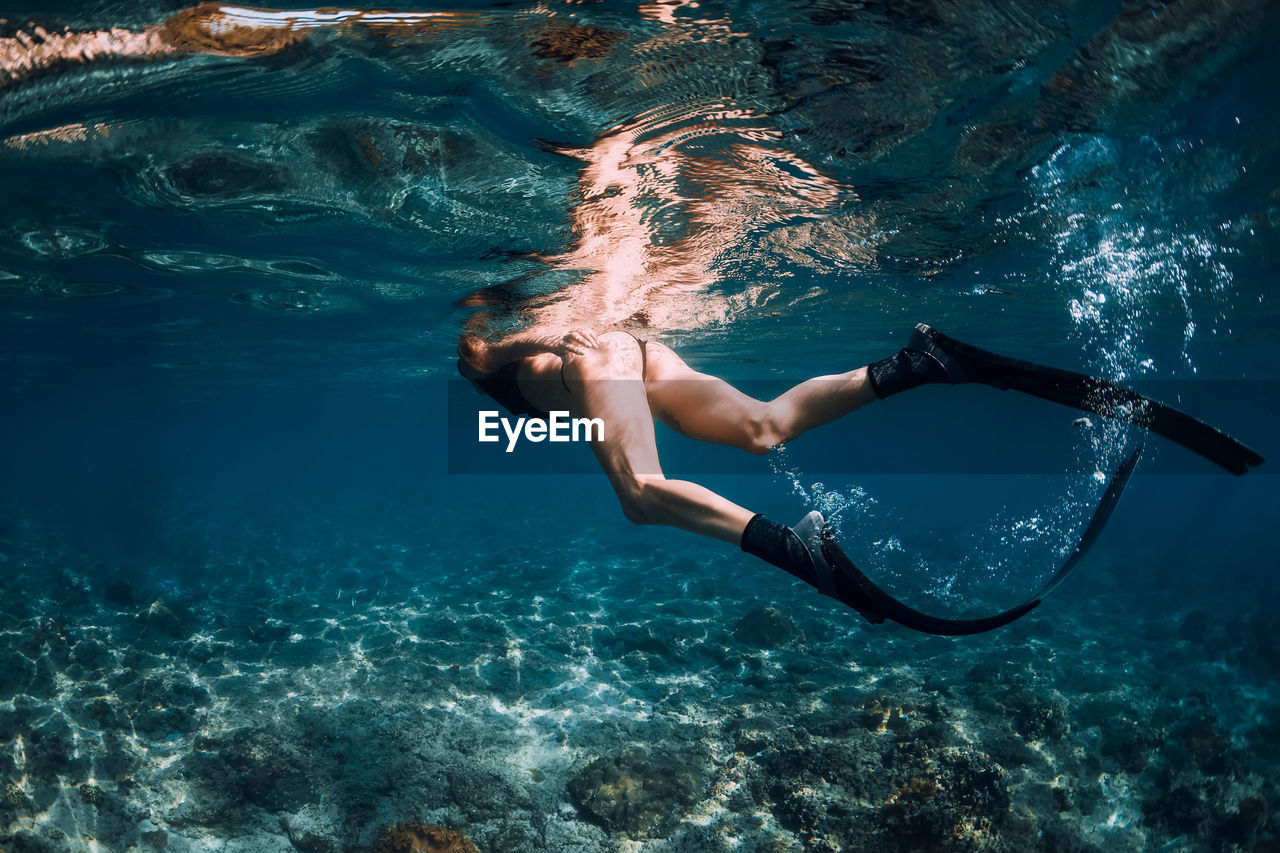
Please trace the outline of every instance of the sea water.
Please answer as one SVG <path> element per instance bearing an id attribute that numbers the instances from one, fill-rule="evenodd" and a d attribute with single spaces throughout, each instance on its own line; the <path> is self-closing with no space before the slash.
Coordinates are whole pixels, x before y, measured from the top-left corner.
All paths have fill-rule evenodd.
<path id="1" fill-rule="evenodd" d="M 1254 850 L 1275 844 L 1280 644 L 1273 545 L 1280 505 L 1270 463 L 1238 479 L 1155 435 L 1106 532 L 1064 586 L 1021 621 L 988 635 L 945 640 L 877 624 L 732 547 L 676 530 L 629 524 L 587 446 L 477 443 L 476 413 L 492 406 L 457 375 L 455 345 L 463 328 L 508 331 L 535 317 L 638 334 L 760 397 L 891 354 L 919 321 L 991 350 L 1108 378 L 1185 409 L 1273 457 L 1277 454 L 1275 266 L 1280 125 L 1269 96 L 1280 67 L 1273 4 L 1006 3 L 604 2 L 320 10 L 64 2 L 0 10 L 0 765 L 3 850 L 367 850 L 409 820 L 452 829 L 485 851 Z M 820 428 L 764 458 L 694 443 L 659 425 L 656 438 L 666 469 L 784 523 L 821 509 L 855 564 L 916 607 L 939 615 L 982 615 L 1029 597 L 1066 559 L 1113 471 L 1143 432 L 1016 394 L 966 386 L 921 388 Z"/>

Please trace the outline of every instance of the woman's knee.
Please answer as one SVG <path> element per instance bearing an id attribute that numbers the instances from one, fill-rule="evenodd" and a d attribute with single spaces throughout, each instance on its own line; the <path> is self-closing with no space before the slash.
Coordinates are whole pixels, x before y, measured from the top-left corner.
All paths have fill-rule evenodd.
<path id="1" fill-rule="evenodd" d="M 758 455 L 769 454 L 775 447 L 792 438 L 787 429 L 786 412 L 781 410 L 774 402 L 758 404 L 743 423 L 743 449 Z"/>
<path id="2" fill-rule="evenodd" d="M 614 485 L 625 517 L 634 524 L 641 525 L 658 523 L 659 511 L 662 499 L 660 482 L 650 478 L 632 477 Z"/>

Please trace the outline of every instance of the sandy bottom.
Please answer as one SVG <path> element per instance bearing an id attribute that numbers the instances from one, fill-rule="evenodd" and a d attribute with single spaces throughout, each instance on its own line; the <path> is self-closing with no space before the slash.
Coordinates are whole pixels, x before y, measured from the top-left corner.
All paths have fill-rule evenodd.
<path id="1" fill-rule="evenodd" d="M 557 543 L 511 522 L 499 535 L 445 551 L 440 530 L 411 545 L 378 535 L 339 537 L 325 524 L 289 544 L 269 531 L 190 535 L 184 558 L 130 572 L 90 560 L 46 531 L 14 525 L 0 534 L 0 844 L 3 850 L 367 851 L 383 826 L 414 819 L 458 830 L 484 851 L 1156 850 L 1280 849 L 1269 816 L 1278 801 L 1280 624 L 1261 601 L 1218 590 L 1133 591 L 1107 585 L 1106 557 L 1090 560 L 1088 584 L 1077 581 L 1017 626 L 978 639 L 944 640 L 876 626 L 732 552 L 621 527 Z"/>

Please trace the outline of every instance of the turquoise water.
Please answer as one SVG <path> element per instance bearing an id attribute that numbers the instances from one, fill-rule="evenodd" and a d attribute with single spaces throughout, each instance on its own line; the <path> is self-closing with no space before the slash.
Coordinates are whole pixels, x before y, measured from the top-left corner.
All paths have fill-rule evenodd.
<path id="1" fill-rule="evenodd" d="M 511 329 L 529 318 L 633 331 L 760 395 L 888 355 L 921 320 L 980 346 L 1120 381 L 1181 407 L 1275 457 L 1277 199 L 1280 127 L 1268 94 L 1280 68 L 1273 4 L 1046 4 L 1033 12 L 1013 3 L 698 3 L 517 4 L 281 12 L 214 5 L 57 3 L 0 12 L 0 473 L 0 846 L 2 850 L 369 850 L 386 826 L 417 820 L 459 831 L 484 851 L 1264 850 L 1276 845 L 1279 628 L 1272 542 L 1280 500 L 1270 466 L 1233 478 L 1156 436 L 1104 537 L 1066 585 L 1024 620 L 990 635 L 949 641 L 876 625 L 739 551 L 674 530 L 630 526 L 584 447 L 530 447 L 510 459 L 471 440 L 480 399 L 457 379 L 454 345 L 465 324 Z M 665 465 L 781 522 L 822 508 L 867 574 L 933 613 L 972 613 L 1017 603 L 1055 571 L 1137 431 L 992 389 L 930 387 L 869 407 L 763 458 L 696 445 L 660 427 Z"/>

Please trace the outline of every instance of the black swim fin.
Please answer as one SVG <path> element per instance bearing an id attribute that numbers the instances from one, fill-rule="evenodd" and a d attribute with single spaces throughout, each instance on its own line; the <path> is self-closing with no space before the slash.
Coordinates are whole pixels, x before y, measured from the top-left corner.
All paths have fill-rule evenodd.
<path id="1" fill-rule="evenodd" d="M 818 589 L 856 610 L 871 623 L 879 624 L 888 619 L 919 632 L 945 636 L 961 636 L 987 632 L 1011 623 L 1037 607 L 1045 597 L 1062 583 L 1097 539 L 1111 516 L 1134 470 L 1143 450 L 1141 444 L 1120 465 L 1103 495 L 1082 535 L 1061 568 L 1027 602 L 988 617 L 961 619 L 933 616 L 908 606 L 880 588 L 848 558 L 835 541 L 834 531 L 818 511 L 812 511 L 793 528 L 809 552 L 819 579 Z"/>
<path id="2" fill-rule="evenodd" d="M 917 324 L 906 350 L 925 355 L 945 371 L 945 378 L 931 378 L 926 381 L 943 381 L 951 384 L 980 383 L 1002 390 L 1014 390 L 1081 410 L 1132 423 L 1170 439 L 1235 474 L 1243 474 L 1266 459 L 1248 446 L 1215 428 L 1177 409 L 1145 397 L 1131 390 L 1099 378 L 999 355 L 951 338 L 924 324 Z"/>

